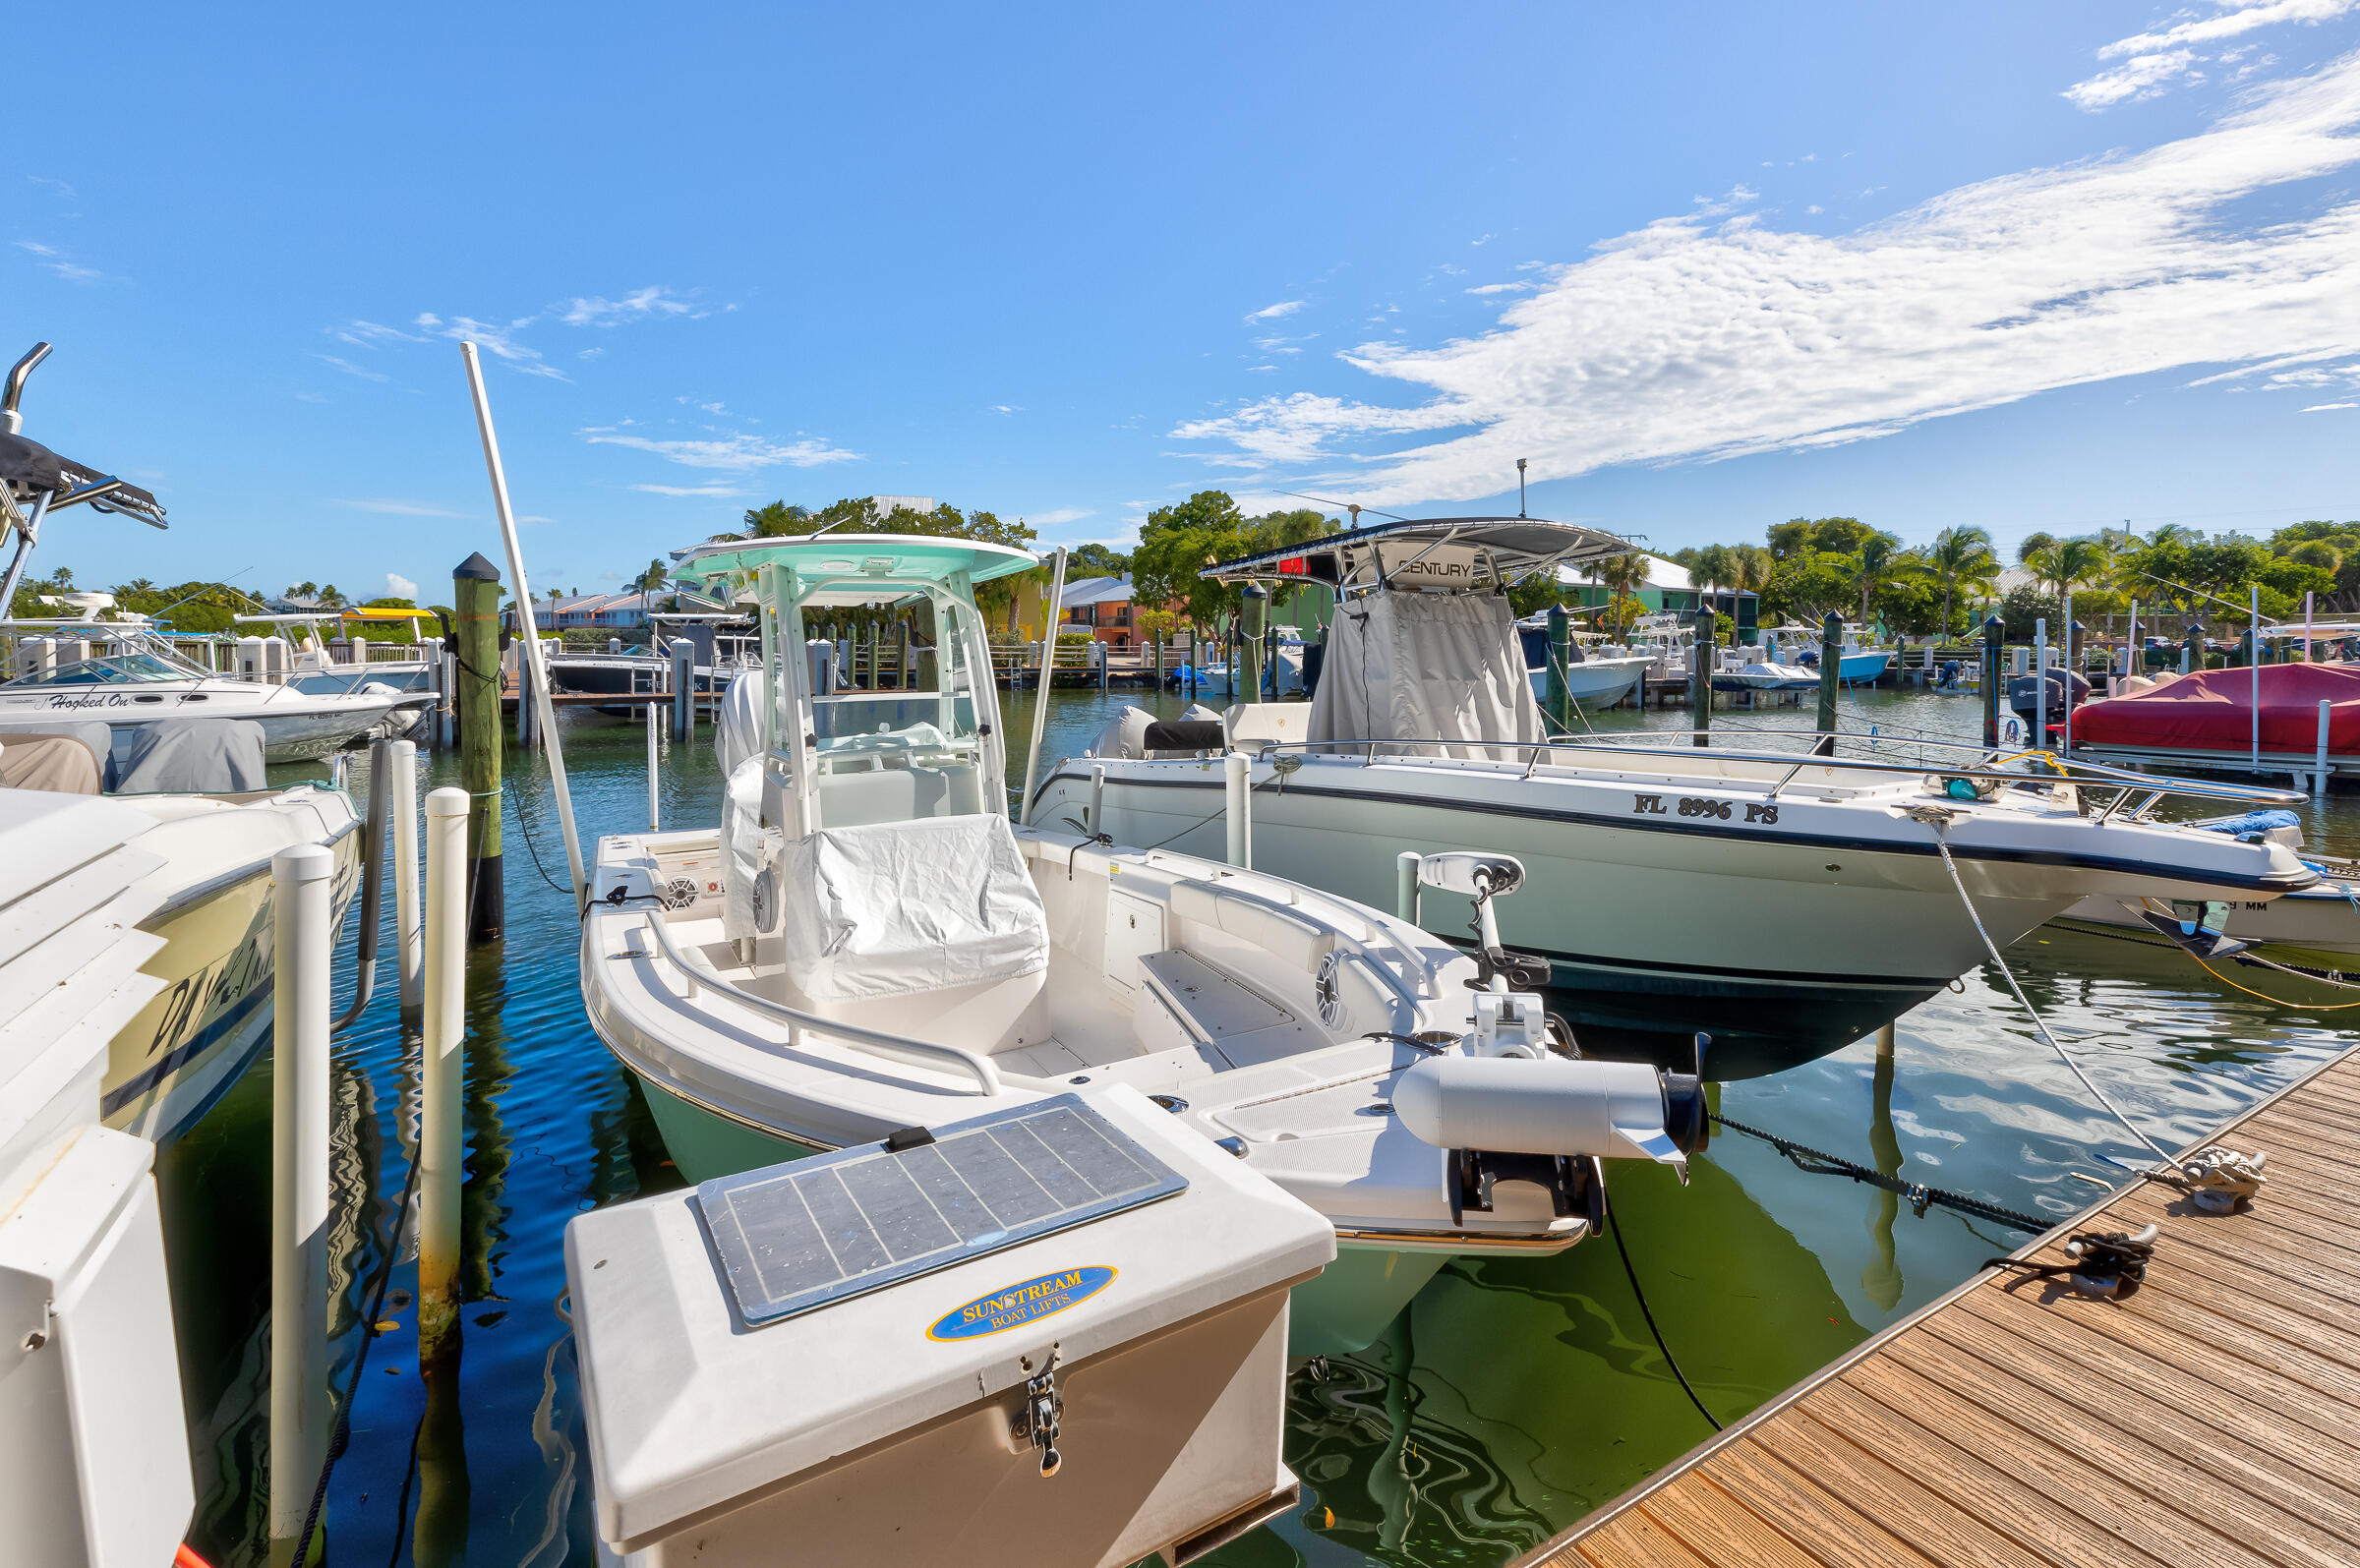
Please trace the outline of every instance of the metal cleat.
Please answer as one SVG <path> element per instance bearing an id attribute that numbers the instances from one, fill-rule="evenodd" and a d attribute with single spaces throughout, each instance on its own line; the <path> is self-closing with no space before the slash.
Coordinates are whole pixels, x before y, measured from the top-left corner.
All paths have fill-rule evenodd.
<path id="1" fill-rule="evenodd" d="M 2180 1185 L 2201 1211 L 2216 1214 L 2232 1212 L 2240 1203 L 2256 1198 L 2265 1182 L 2266 1152 L 2258 1151 L 2249 1156 L 2221 1145 L 2211 1145 L 2197 1152 L 2179 1166 Z"/>

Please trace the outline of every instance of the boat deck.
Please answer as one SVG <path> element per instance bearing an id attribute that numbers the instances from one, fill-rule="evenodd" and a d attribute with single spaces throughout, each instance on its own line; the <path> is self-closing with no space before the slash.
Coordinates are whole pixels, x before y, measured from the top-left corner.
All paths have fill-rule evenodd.
<path id="1" fill-rule="evenodd" d="M 2015 1255 L 2057 1263 L 2068 1231 L 2161 1229 L 2146 1283 L 2116 1300 L 2081 1297 L 2059 1280 L 1990 1270 L 1859 1348 L 1522 1560 L 1526 1568 L 1659 1568 L 1997 1564 L 2114 1568 L 2136 1564 L 2347 1565 L 2360 1562 L 2360 1064 L 2348 1052 L 2204 1140 L 2268 1149 L 2267 1185 L 2256 1203 L 2232 1215 L 2204 1215 L 2169 1187 L 2140 1182 Z"/>

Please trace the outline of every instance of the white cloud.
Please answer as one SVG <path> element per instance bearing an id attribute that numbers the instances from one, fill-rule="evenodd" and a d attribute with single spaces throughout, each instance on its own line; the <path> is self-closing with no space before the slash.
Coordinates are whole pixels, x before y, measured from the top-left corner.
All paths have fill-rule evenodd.
<path id="1" fill-rule="evenodd" d="M 1021 411 L 1020 406 L 1000 404 L 990 405 L 990 411 L 994 412 L 1003 416 L 1010 416 Z"/>
<path id="2" fill-rule="evenodd" d="M 462 316 L 444 319 L 432 313 L 422 313 L 412 323 L 435 336 L 477 343 L 479 347 L 521 373 L 563 380 L 569 379 L 561 372 L 544 362 L 541 353 L 517 341 L 514 335 L 538 319 L 532 317 L 519 319 L 503 326 Z"/>
<path id="3" fill-rule="evenodd" d="M 1487 284 L 1468 288 L 1464 291 L 1470 295 L 1487 296 L 1527 291 L 1535 287 L 1534 283 L 1527 281 L 1518 281 Z"/>
<path id="4" fill-rule="evenodd" d="M 1247 315 L 1247 321 L 1256 321 L 1276 319 L 1293 314 L 1301 310 L 1306 302 L 1299 300 L 1278 302 Z"/>
<path id="5" fill-rule="evenodd" d="M 722 402 L 700 402 L 682 394 L 675 400 L 684 406 L 691 407 L 715 417 L 736 417 L 742 418 L 745 416 L 732 416 Z"/>
<path id="6" fill-rule="evenodd" d="M 15 243 L 21 248 L 40 257 L 53 258 L 63 255 L 60 251 L 48 245 L 32 241 L 21 240 Z"/>
<path id="7" fill-rule="evenodd" d="M 390 378 L 386 376 L 335 356 L 320 354 L 314 357 L 349 375 L 372 381 L 384 382 Z"/>
<path id="8" fill-rule="evenodd" d="M 1398 409 L 1304 391 L 1275 394 L 1173 432 L 1229 448 L 1209 460 L 1263 466 L 1330 463 L 1349 473 L 1355 493 L 1375 504 L 1497 494 L 1527 455 L 1537 478 L 1565 477 L 1611 464 L 1709 458 L 1863 439 L 1936 416 L 2006 403 L 2043 390 L 2189 366 L 2268 366 L 2360 354 L 2360 200 L 2348 189 L 2306 187 L 2360 160 L 2360 53 L 2260 93 L 2202 133 L 2150 149 L 1967 185 L 1851 234 L 1783 233 L 1765 223 L 1668 218 L 1606 243 L 1504 310 L 1496 330 L 1428 348 L 1377 342 L 1344 357 L 1355 368 L 1429 394 Z"/>
<path id="9" fill-rule="evenodd" d="M 66 182 L 52 178 L 29 174 L 28 179 L 31 182 L 53 190 L 61 199 L 70 201 L 80 199 L 75 188 Z"/>
<path id="10" fill-rule="evenodd" d="M 341 506 L 373 513 L 405 516 L 443 518 L 458 518 L 467 514 L 408 500 L 381 498 L 364 499 L 340 498 L 334 502 Z"/>
<path id="11" fill-rule="evenodd" d="M 2218 11 L 2210 17 L 2187 11 L 2177 12 L 2169 26 L 2108 43 L 2097 51 L 2097 58 L 2122 62 L 2065 89 L 2063 95 L 2078 107 L 2094 112 L 2125 101 L 2155 96 L 2176 85 L 2205 81 L 2202 65 L 2234 65 L 2247 49 L 2229 49 L 2214 57 L 2198 52 L 2196 47 L 2282 23 L 2316 25 L 2341 17 L 2360 4 L 2360 0 L 2267 0 L 2239 5 L 2238 0 L 2212 0 Z M 2247 65 L 2236 74 L 2240 79 L 2256 67 Z"/>
<path id="12" fill-rule="evenodd" d="M 407 599 L 415 602 L 419 593 L 418 583 L 392 572 L 387 572 L 385 576 L 387 596 Z"/>
<path id="13" fill-rule="evenodd" d="M 342 327 L 330 329 L 339 340 L 358 347 L 375 348 L 388 342 L 426 342 L 426 338 L 400 329 L 361 319 L 354 319 Z"/>
<path id="14" fill-rule="evenodd" d="M 22 249 L 44 260 L 37 263 L 63 280 L 79 283 L 93 283 L 107 280 L 106 275 L 100 270 L 64 259 L 66 253 L 47 244 L 27 240 L 14 242 Z"/>
<path id="15" fill-rule="evenodd" d="M 612 428 L 582 431 L 583 437 L 592 444 L 613 444 L 653 452 L 682 466 L 737 472 L 744 472 L 779 465 L 806 468 L 839 462 L 860 460 L 862 454 L 837 447 L 823 439 L 806 437 L 782 444 L 752 434 L 733 434 L 720 438 L 663 440 L 620 434 Z"/>
<path id="16" fill-rule="evenodd" d="M 629 321 L 694 314 L 692 305 L 672 296 L 665 286 L 641 288 L 615 301 L 601 297 L 573 298 L 564 308 L 560 319 L 568 325 L 612 327 Z"/>
<path id="17" fill-rule="evenodd" d="M 691 487 L 676 487 L 648 484 L 635 484 L 628 488 L 636 492 L 678 497 L 690 496 L 723 497 L 742 496 L 750 493 L 720 484 Z"/>
<path id="18" fill-rule="evenodd" d="M 1025 519 L 1036 527 L 1054 527 L 1088 518 L 1095 515 L 1092 509 L 1068 507 L 1056 509 L 1031 516 Z"/>
<path id="19" fill-rule="evenodd" d="M 2334 402 L 2315 405 L 2302 409 L 2303 413 L 2360 408 L 2360 403 L 2350 402 Z"/>

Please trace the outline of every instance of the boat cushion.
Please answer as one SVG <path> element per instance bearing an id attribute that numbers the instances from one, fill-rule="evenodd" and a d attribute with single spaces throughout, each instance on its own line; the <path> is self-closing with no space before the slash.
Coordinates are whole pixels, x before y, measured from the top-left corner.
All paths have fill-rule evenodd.
<path id="1" fill-rule="evenodd" d="M 117 787 L 118 793 L 219 793 L 266 788 L 264 726 L 253 720 L 219 718 L 159 720 L 134 728 Z"/>
<path id="2" fill-rule="evenodd" d="M 74 735 L 26 732 L 0 732 L 0 786 L 86 795 L 101 794 L 100 763 L 88 744 Z"/>
<path id="3" fill-rule="evenodd" d="M 981 813 L 820 830 L 785 847 L 780 859 L 785 971 L 790 983 L 814 1001 L 849 1000 L 925 992 L 1038 973 L 1046 969 L 1049 946 L 1046 913 L 1005 815 Z"/>

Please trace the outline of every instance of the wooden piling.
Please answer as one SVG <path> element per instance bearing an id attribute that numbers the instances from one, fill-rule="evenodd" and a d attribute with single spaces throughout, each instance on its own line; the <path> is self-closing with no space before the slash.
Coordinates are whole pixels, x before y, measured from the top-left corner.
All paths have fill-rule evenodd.
<path id="1" fill-rule="evenodd" d="M 1706 606 L 1695 610 L 1693 620 L 1694 641 L 1689 695 L 1693 719 L 1693 743 L 1700 748 L 1708 745 L 1711 717 L 1711 685 L 1717 643 L 1717 618 L 1712 609 Z"/>
<path id="2" fill-rule="evenodd" d="M 2004 627 L 1998 615 L 1994 612 L 1985 620 L 1981 679 L 1984 717 L 1983 729 L 1983 744 L 1987 749 L 1999 746 L 2001 701 L 2005 678 L 2003 667 L 2004 644 Z"/>
<path id="3" fill-rule="evenodd" d="M 1818 696 L 1817 729 L 1822 736 L 1815 749 L 1819 755 L 1834 755 L 1842 658 L 1843 622 L 1841 615 L 1831 612 L 1824 617 L 1822 627 L 1821 667 Z"/>
<path id="4" fill-rule="evenodd" d="M 459 656 L 459 730 L 461 785 L 470 798 L 468 850 L 473 897 L 467 919 L 470 942 L 479 944 L 500 940 L 504 927 L 500 802 L 502 767 L 498 610 L 501 573 L 478 552 L 453 571 L 453 582 Z M 530 709 L 532 703 L 520 699 L 519 709 Z"/>

